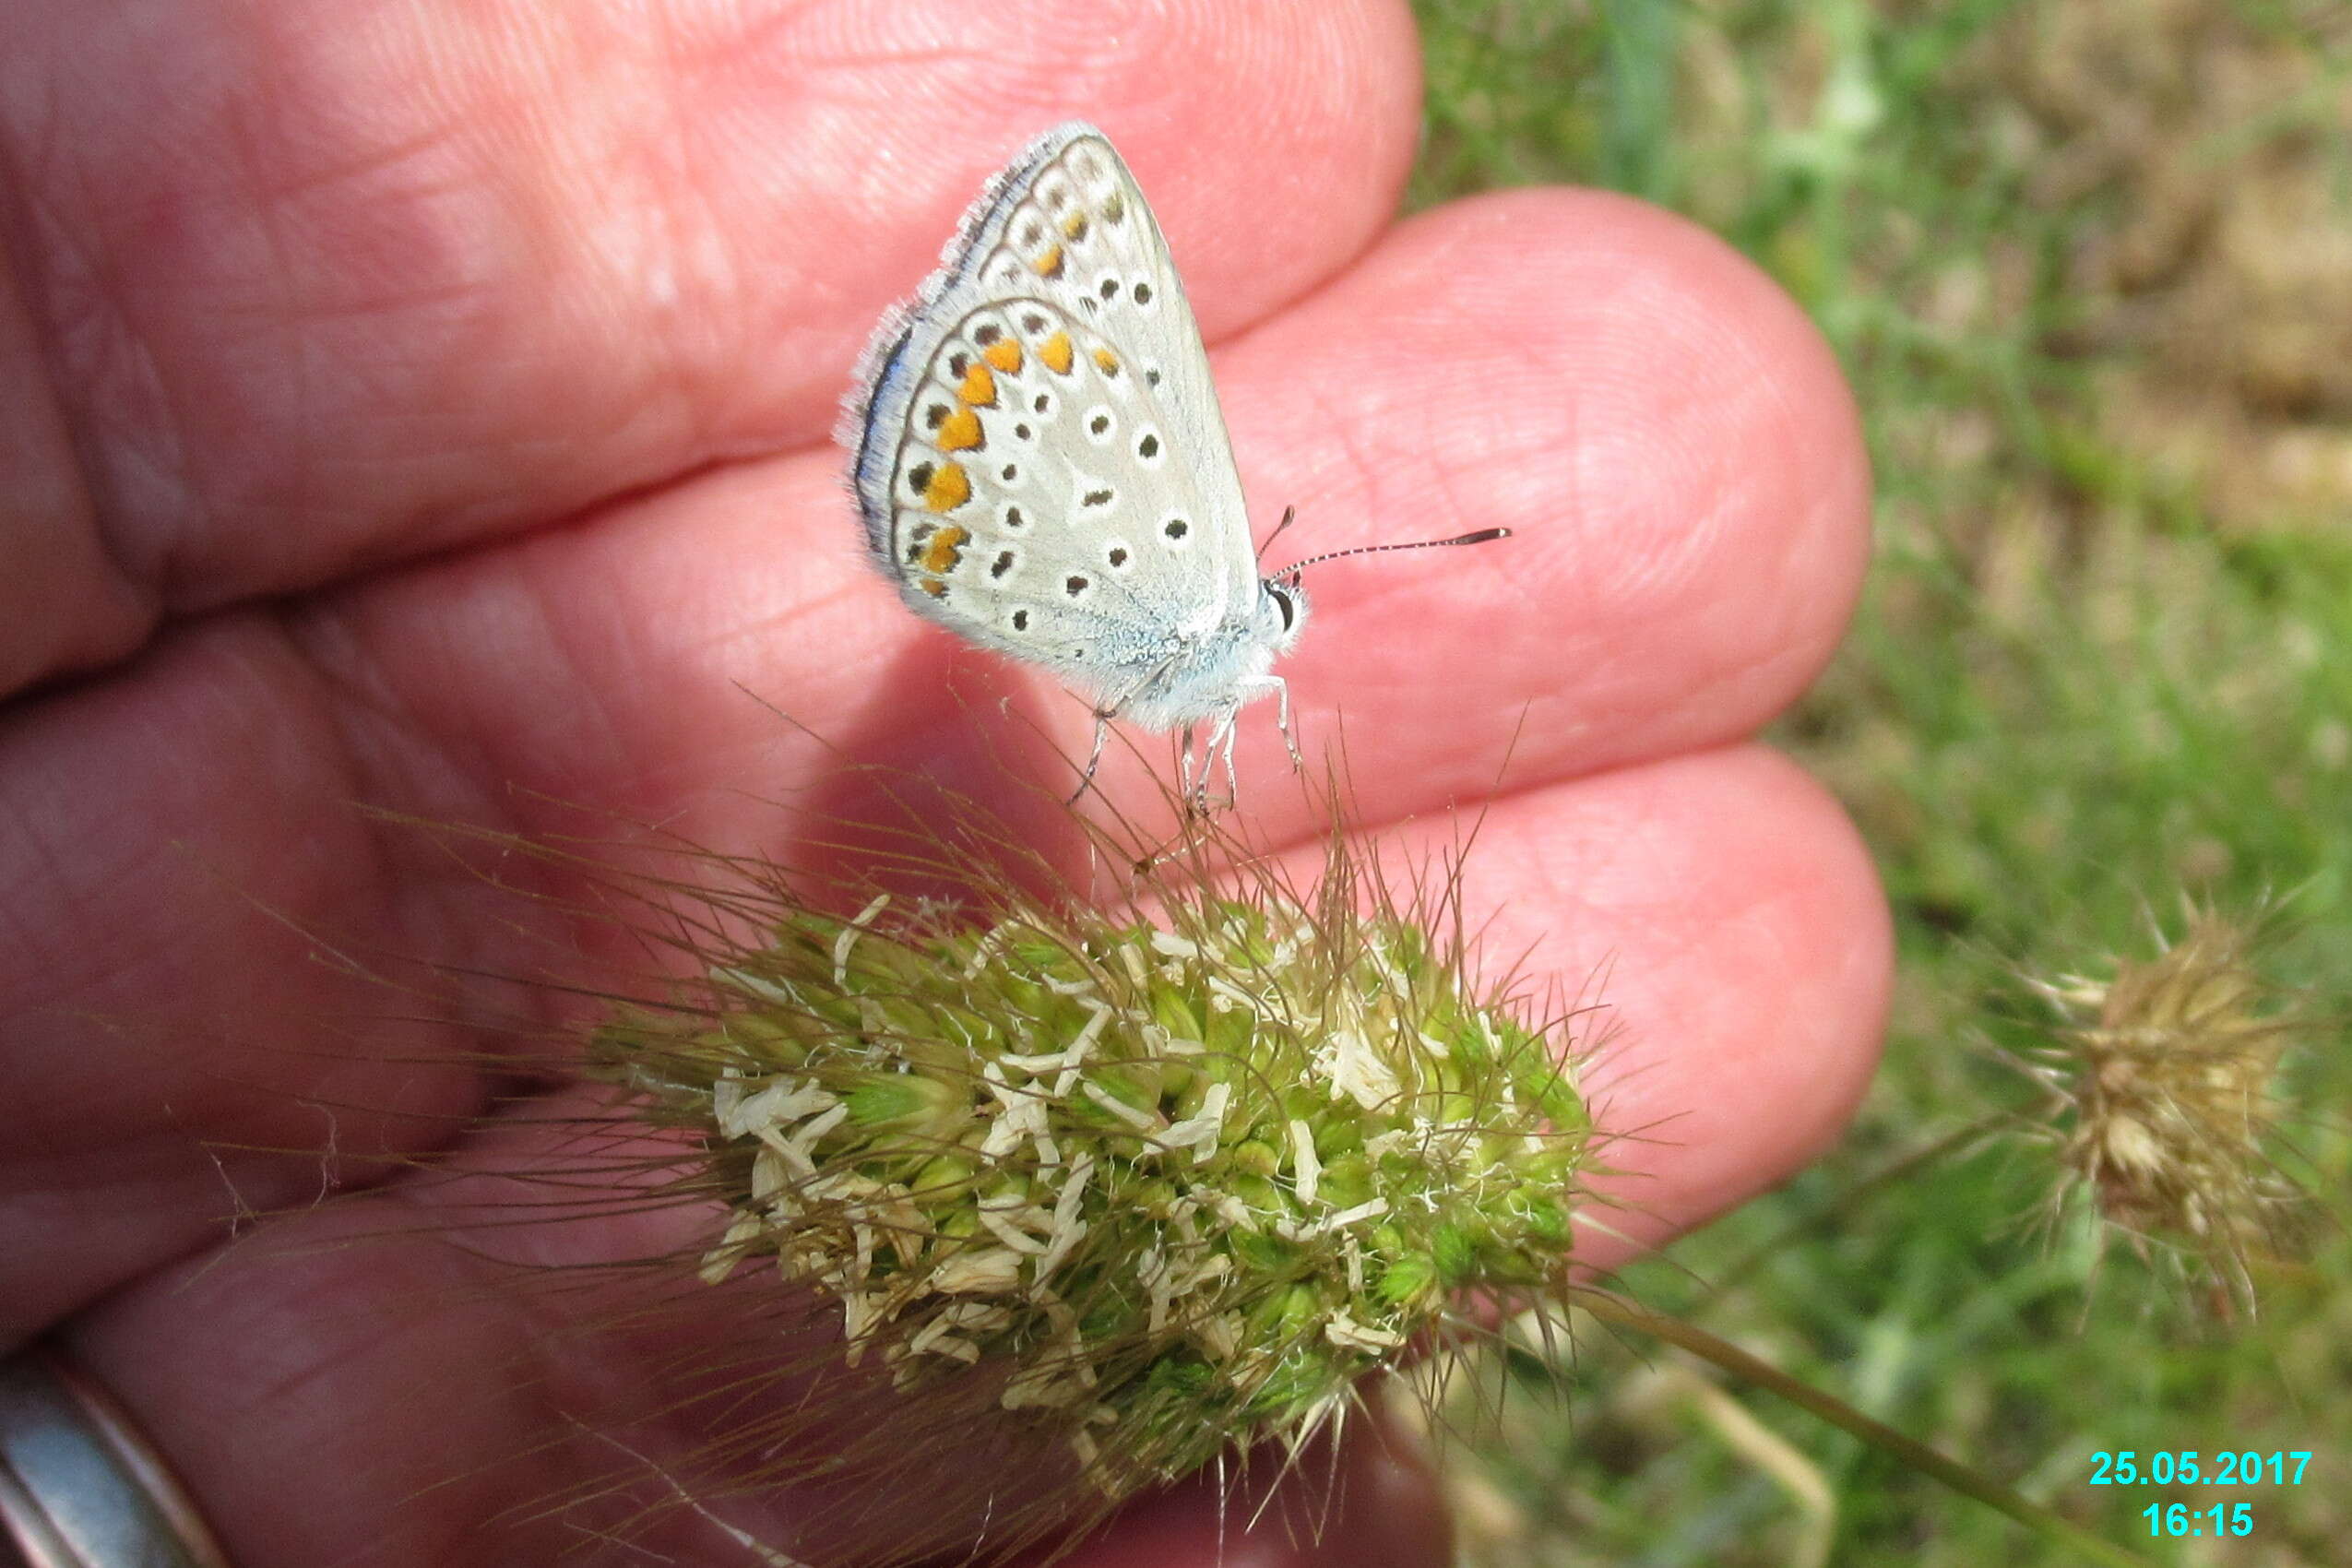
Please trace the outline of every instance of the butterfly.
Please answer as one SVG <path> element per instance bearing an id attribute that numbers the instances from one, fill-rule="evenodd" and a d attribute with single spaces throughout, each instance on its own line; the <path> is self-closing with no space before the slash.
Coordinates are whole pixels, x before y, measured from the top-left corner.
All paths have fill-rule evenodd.
<path id="1" fill-rule="evenodd" d="M 1194 741 L 1206 726 L 1198 778 L 1221 754 L 1229 792 L 1239 793 L 1232 755 L 1237 715 L 1247 703 L 1276 696 L 1279 729 L 1297 766 L 1287 683 L 1271 667 L 1298 639 L 1309 613 L 1301 571 L 1346 550 L 1260 576 L 1241 482 L 1200 335 L 1159 227 L 1128 166 L 1099 128 L 1073 121 L 1039 137 L 987 184 L 920 292 L 884 316 L 860 364 L 839 432 L 870 549 L 911 610 L 980 646 L 1043 668 L 1092 704 L 1097 727 L 1078 792 L 1094 778 L 1111 720 L 1182 732 L 1182 790 L 1194 791 Z M 1499 528 L 1431 544 L 1470 543 L 1504 536 Z"/>

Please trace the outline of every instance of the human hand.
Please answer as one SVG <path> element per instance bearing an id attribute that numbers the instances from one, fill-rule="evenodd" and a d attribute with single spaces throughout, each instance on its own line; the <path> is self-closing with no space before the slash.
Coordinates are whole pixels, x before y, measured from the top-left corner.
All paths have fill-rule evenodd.
<path id="1" fill-rule="evenodd" d="M 1832 1138 L 1868 1077 L 1888 974 L 1884 911 L 1853 832 L 1818 787 L 1749 739 L 1818 671 L 1844 624 L 1864 562 L 1868 486 L 1849 402 L 1825 350 L 1789 302 L 1715 239 L 1636 202 L 1580 190 L 1515 191 L 1391 221 L 1416 134 L 1416 48 L 1403 5 L 1143 6 L 763 6 L 370 7 L 184 3 L 161 8 L 21 7 L 0 26 L 13 312 L 0 315 L 13 556 L 0 669 L 18 694 L 0 735 L 7 888 L 0 1148 L 0 1333 L 13 1345 L 53 1326 L 155 1438 L 245 1567 L 540 1562 L 578 1542 L 552 1523 L 495 1518 L 576 1480 L 583 1447 L 542 1445 L 554 1409 L 480 1386 L 546 1332 L 556 1293 L 449 1314 L 414 1253 L 301 1239 L 437 1224 L 441 1190 L 398 1169 L 462 1146 L 508 1078 L 460 1063 L 478 1037 L 320 1039 L 319 1020 L 382 1011 L 382 992 L 311 957 L 315 931 L 447 967 L 520 974 L 534 965 L 498 892 L 352 802 L 538 837 L 573 825 L 559 801 L 738 848 L 774 840 L 780 801 L 831 790 L 838 755 L 983 781 L 1005 754 L 1001 694 L 1083 756 L 1084 707 L 915 621 L 865 561 L 828 431 L 854 355 L 882 308 L 919 280 L 980 180 L 1039 129 L 1078 114 L 1108 128 L 1150 193 L 1202 320 L 1254 514 L 1299 504 L 1303 551 L 1511 527 L 1508 543 L 1332 569 L 1287 674 L 1310 753 L 1347 727 L 1354 820 L 1409 848 L 1450 838 L 1449 802 L 1488 801 L 1467 895 L 1491 945 L 1574 991 L 1605 965 L 1618 1039 L 1585 1077 L 1609 1127 L 1647 1133 L 1609 1151 L 1628 1209 L 1583 1254 L 1599 1267 L 1771 1186 Z M 1256 1540 L 1252 1561 L 1434 1562 L 1426 1491 L 1375 1465 L 1322 1541 Z M 1295 795 L 1270 719 L 1253 709 L 1241 748 L 1248 830 L 1308 864 L 1322 824 Z M 1206 1489 L 1146 1502 L 1079 1562 L 1198 1562 L 1223 1526 Z M 289 1247 L 224 1250 L 226 1208 L 298 1209 L 328 1168 L 369 1194 L 266 1223 Z M 563 1368 L 583 1408 L 659 1408 L 648 1366 Z M 729 1515 L 789 1546 L 790 1500 Z M 117 1023 L 164 1016 L 231 1024 L 163 1039 Z M 687 1518 L 674 1550 L 735 1550 Z M 838 748 L 813 747 L 740 685 Z"/>

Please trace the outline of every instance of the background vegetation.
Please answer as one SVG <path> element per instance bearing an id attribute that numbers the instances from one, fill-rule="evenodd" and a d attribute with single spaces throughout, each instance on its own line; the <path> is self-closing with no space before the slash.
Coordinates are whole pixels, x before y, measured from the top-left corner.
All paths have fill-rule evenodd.
<path id="1" fill-rule="evenodd" d="M 1836 788 L 1870 838 L 1896 908 L 1902 974 L 1888 1063 L 1861 1122 L 1836 1158 L 1626 1281 L 1645 1302 L 1681 1313 L 2162 1563 L 2341 1562 L 2352 1550 L 2352 1253 L 2340 1217 L 2348 1168 L 2346 962 L 2352 938 L 2352 6 L 2310 0 L 1419 0 L 1431 80 L 1419 199 L 1539 179 L 1609 184 L 1682 210 L 1736 243 L 1802 300 L 1840 353 L 1865 410 L 1879 483 L 1879 555 L 1867 601 L 1840 660 L 1778 737 Z M 2060 1562 L 2059 1550 L 1761 1396 L 1730 1402 L 1674 1356 L 1584 1332 L 1566 1400 L 1516 1399 L 1452 1466 L 1468 1562 L 1482 1565 Z M 2051 1219 L 2061 1169 L 2025 1129 L 1964 1136 L 2038 1092 L 2004 1057 L 2057 1045 L 2056 1015 L 2021 977 L 2109 976 L 2180 935 L 2188 903 L 2243 916 L 2283 902 L 2256 955 L 2305 1024 L 2280 1079 L 2282 1166 L 2321 1199 L 2300 1259 L 2255 1262 L 2251 1294 L 2099 1236 L 2079 1203 Z M 2312 1450 L 2300 1488 L 2094 1488 L 2095 1450 Z M 2248 1502 L 2256 1526 L 2243 1539 L 2150 1540 L 2141 1508 Z"/>

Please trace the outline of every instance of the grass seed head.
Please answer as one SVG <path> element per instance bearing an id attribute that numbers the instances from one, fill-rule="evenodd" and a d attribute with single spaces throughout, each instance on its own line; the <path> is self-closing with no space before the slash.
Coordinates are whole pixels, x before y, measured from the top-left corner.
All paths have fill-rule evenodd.
<path id="1" fill-rule="evenodd" d="M 2072 1189 L 2087 1194 L 2102 1220 L 2141 1247 L 2167 1246 L 2251 1303 L 2251 1260 L 2291 1254 L 2307 1205 L 2305 1195 L 2266 1152 L 2279 1114 L 2273 1084 L 2283 1054 L 2309 1024 L 2257 965 L 2267 922 L 2192 908 L 2181 937 L 2150 960 L 2118 958 L 2108 981 L 2073 976 L 2035 985 L 2061 1015 L 2057 1046 L 2040 1054 L 2039 1072 L 2072 1105 L 2060 1148 Z"/>
<path id="2" fill-rule="evenodd" d="M 700 1262 L 714 1283 L 768 1269 L 820 1303 L 838 1328 L 841 1362 L 885 1375 L 895 1395 L 870 1426 L 868 1452 L 897 1461 L 952 1408 L 1014 1425 L 1062 1454 L 1100 1501 L 1195 1469 L 1235 1440 L 1304 1441 L 1348 1406 L 1357 1379 L 1460 1324 L 1465 1293 L 1538 1293 L 1561 1276 L 1589 1127 L 1571 1075 L 1540 1035 L 1470 990 L 1460 937 L 1433 937 L 1352 850 L 1337 849 L 1310 897 L 1261 873 L 1234 893 L 1191 871 L 1152 871 L 1124 916 L 1012 894 L 983 913 L 880 894 L 846 917 L 781 896 L 757 936 L 703 955 L 703 972 L 663 1006 L 630 1008 L 594 1032 L 594 1068 L 696 1148 L 686 1181 L 725 1205 L 725 1226 Z"/>

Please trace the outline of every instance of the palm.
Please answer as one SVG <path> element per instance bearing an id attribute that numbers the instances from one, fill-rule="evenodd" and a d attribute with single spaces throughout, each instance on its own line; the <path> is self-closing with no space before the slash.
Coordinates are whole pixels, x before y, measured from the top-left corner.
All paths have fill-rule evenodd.
<path id="1" fill-rule="evenodd" d="M 1848 404 L 1822 347 L 1788 302 L 1714 241 L 1635 203 L 1563 189 L 1496 196 L 1388 227 L 1414 135 L 1413 43 L 1401 5 L 1252 5 L 1062 37 L 1048 7 L 873 6 L 876 17 L 742 0 L 604 7 L 342 11 L 269 0 L 116 22 L 78 7 L 20 7 L 0 26 L 18 91 L 4 111 L 19 326 L 6 330 L 18 550 L 0 668 L 20 689 L 0 750 L 14 939 L 0 958 L 6 1005 L 0 1313 L 15 1336 L 59 1321 L 189 1477 L 244 1563 L 470 1562 L 446 1543 L 559 1479 L 550 1467 L 469 1468 L 522 1447 L 540 1411 L 480 1410 L 453 1432 L 434 1399 L 534 1332 L 523 1320 L 411 1318 L 399 1259 L 363 1247 L 203 1264 L 228 1201 L 278 1209 L 316 1190 L 323 1158 L 430 1152 L 493 1089 L 481 1073 L 412 1065 L 417 1042 L 320 1051 L 316 1019 L 382 1009 L 383 997 L 309 958 L 311 930 L 454 966 L 527 969 L 498 898 L 353 802 L 543 835 L 567 801 L 732 848 L 777 842 L 779 800 L 826 797 L 840 754 L 974 780 L 1002 777 L 1001 693 L 1083 756 L 1084 707 L 915 622 L 862 560 L 827 433 L 851 358 L 880 309 L 921 277 L 979 177 L 1045 123 L 1080 113 L 1109 126 L 1152 194 L 1207 334 L 1253 511 L 1300 505 L 1302 551 L 1510 526 L 1508 544 L 1330 569 L 1289 677 L 1310 755 L 1346 729 L 1357 820 L 1394 825 L 1501 789 L 1469 874 L 1494 943 L 1574 986 L 1607 960 L 1622 1042 L 1598 1075 L 1612 1124 L 1661 1130 L 1616 1152 L 1650 1236 L 1666 1236 L 1778 1180 L 1832 1134 L 1866 1075 L 1887 968 L 1876 887 L 1842 817 L 1811 783 L 1745 739 L 1802 688 L 1842 627 L 1862 558 L 1866 484 Z M 1315 831 L 1267 717 L 1251 713 L 1239 758 L 1252 833 L 1310 854 Z M 1136 1563 L 1187 1550 L 1207 1503 L 1181 1497 L 1101 1550 Z M 236 1022 L 202 1039 L 105 1025 L 166 1014 Z M 1143 781 L 1115 746 L 1105 791 L 1132 801 Z M 434 1202 L 391 1182 L 371 1224 Z M 345 1226 L 357 1205 L 282 1225 Z"/>

